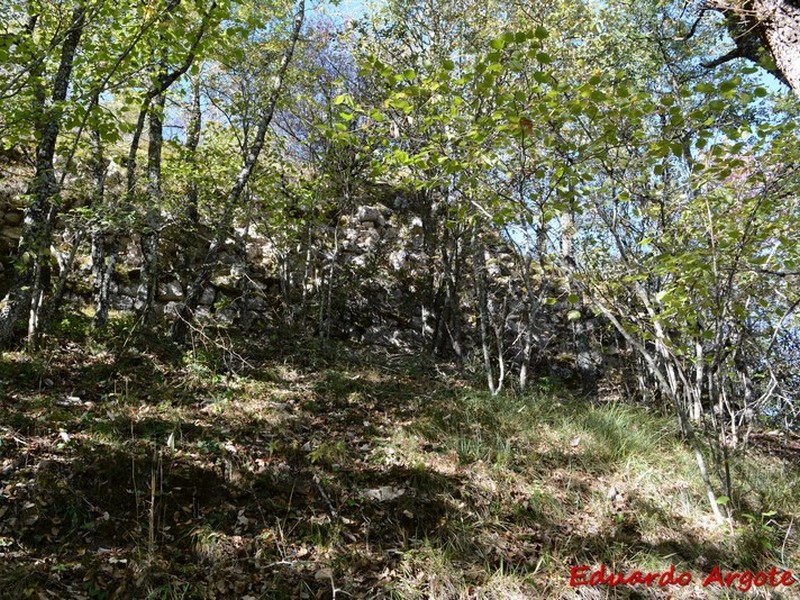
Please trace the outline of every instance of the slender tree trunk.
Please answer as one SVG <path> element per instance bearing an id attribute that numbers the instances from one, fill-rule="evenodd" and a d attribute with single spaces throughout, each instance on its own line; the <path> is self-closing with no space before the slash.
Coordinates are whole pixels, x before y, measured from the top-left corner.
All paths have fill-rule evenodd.
<path id="1" fill-rule="evenodd" d="M 44 324 L 45 328 L 53 315 L 58 313 L 62 304 L 66 290 L 66 285 L 78 252 L 85 236 L 83 228 L 75 232 L 70 252 L 66 260 L 60 265 L 59 279 L 47 317 Z"/>
<path id="2" fill-rule="evenodd" d="M 21 267 L 8 293 L 0 304 L 0 346 L 8 345 L 15 337 L 14 331 L 19 319 L 34 307 L 33 315 L 29 322 L 35 329 L 28 334 L 36 334 L 37 316 L 43 299 L 42 276 L 48 256 L 56 207 L 53 203 L 53 197 L 59 192 L 53 164 L 57 141 L 60 131 L 63 104 L 67 96 L 75 55 L 84 28 L 86 8 L 78 5 L 72 12 L 69 28 L 64 38 L 58 69 L 53 80 L 50 106 L 37 106 L 35 111 L 41 115 L 39 126 L 34 177 L 28 189 L 33 201 L 27 211 L 15 263 Z"/>
<path id="3" fill-rule="evenodd" d="M 713 487 L 699 441 L 679 399 L 664 373 L 659 367 L 655 358 L 620 322 L 608 307 L 595 299 L 594 304 L 598 309 L 637 352 L 644 361 L 650 373 L 656 380 L 662 392 L 672 403 L 678 417 L 681 428 L 693 451 L 700 474 L 705 486 L 708 500 L 713 513 L 718 523 L 724 522 L 724 518 L 720 510 L 716 494 Z"/>
<path id="4" fill-rule="evenodd" d="M 155 97 L 150 107 L 149 118 L 148 161 L 147 174 L 148 178 L 147 195 L 146 229 L 142 236 L 142 250 L 144 261 L 144 267 L 142 271 L 142 305 L 140 309 L 143 320 L 147 324 L 152 322 L 153 314 L 152 310 L 157 296 L 159 275 L 158 254 L 161 226 L 161 215 L 160 211 L 162 196 L 161 156 L 163 143 L 163 112 L 165 104 L 165 95 L 161 94 Z"/>
<path id="5" fill-rule="evenodd" d="M 126 164 L 127 177 L 126 196 L 126 201 L 131 202 L 135 193 L 137 165 L 136 160 L 140 141 L 147 117 L 151 113 L 150 105 L 153 100 L 166 93 L 170 86 L 189 70 L 196 57 L 197 49 L 205 34 L 213 13 L 217 7 L 216 1 L 212 1 L 201 22 L 192 44 L 183 61 L 177 68 L 170 72 L 163 70 L 158 76 L 155 83 L 149 88 L 143 98 L 130 146 Z M 165 13 L 169 14 L 180 4 L 180 0 L 170 0 L 165 8 Z"/>
<path id="6" fill-rule="evenodd" d="M 132 137 L 126 162 L 126 187 L 125 200 L 127 204 L 133 204 L 137 181 L 137 153 L 149 110 L 150 100 L 148 97 L 140 108 L 140 110 Z"/>
<path id="7" fill-rule="evenodd" d="M 524 255 L 520 254 L 523 257 L 521 266 L 523 274 L 523 280 L 526 291 L 526 309 L 525 313 L 526 317 L 524 337 L 524 342 L 522 362 L 519 375 L 520 392 L 525 392 L 528 381 L 528 373 L 535 344 L 537 347 L 537 352 L 540 350 L 539 345 L 538 328 L 536 322 L 540 310 L 542 305 L 541 300 L 537 295 L 535 291 L 533 279 L 531 275 L 531 271 L 533 264 L 531 259 Z"/>
<path id="8" fill-rule="evenodd" d="M 198 270 L 195 278 L 187 291 L 185 302 L 172 326 L 172 339 L 181 344 L 185 339 L 189 323 L 197 307 L 204 288 L 211 276 L 233 220 L 235 207 L 248 183 L 259 157 L 280 96 L 288 67 L 291 61 L 305 16 L 305 0 L 300 0 L 289 45 L 282 59 L 265 109 L 260 118 L 254 140 L 248 149 L 248 154 L 225 201 L 223 213 L 217 228 L 216 235 L 210 246 L 202 266 Z"/>
<path id="9" fill-rule="evenodd" d="M 458 365 L 462 367 L 464 360 L 463 351 L 464 347 L 460 290 L 461 290 L 461 268 L 463 261 L 463 232 L 457 232 L 454 241 L 452 253 L 452 260 L 447 272 L 449 312 L 451 316 L 451 321 L 448 331 L 453 351 Z"/>
<path id="10" fill-rule="evenodd" d="M 498 310 L 492 300 L 488 301 L 488 314 L 489 318 L 492 322 L 497 355 L 498 375 L 496 388 L 494 393 L 497 394 L 503 389 L 506 374 L 505 355 L 505 334 L 507 314 L 507 301 L 504 299 L 502 307 Z"/>
<path id="11" fill-rule="evenodd" d="M 94 155 L 93 160 L 93 174 L 95 181 L 95 186 L 92 203 L 95 210 L 95 218 L 91 230 L 91 243 L 93 298 L 95 313 L 93 319 L 93 328 L 102 329 L 107 325 L 110 299 L 110 286 L 116 258 L 116 247 L 119 234 L 116 230 L 112 236 L 111 245 L 106 243 L 107 232 L 103 219 L 98 216 L 104 214 L 105 186 L 108 164 L 105 158 L 102 141 L 99 133 L 95 127 L 93 134 Z"/>
<path id="12" fill-rule="evenodd" d="M 572 321 L 572 326 L 575 348 L 575 355 L 577 370 L 580 375 L 583 394 L 591 399 L 595 400 L 597 396 L 597 377 L 591 351 L 590 326 L 582 314 L 579 319 Z M 576 265 L 574 256 L 575 218 L 571 207 L 562 212 L 560 217 L 561 239 L 561 258 L 564 263 L 570 266 L 570 272 Z M 568 282 L 568 290 L 572 291 L 573 286 L 570 275 Z"/>
<path id="13" fill-rule="evenodd" d="M 201 133 L 202 123 L 200 74 L 198 73 L 192 81 L 192 93 L 184 151 L 184 156 L 189 169 L 186 196 L 185 228 L 182 236 L 185 241 L 183 252 L 180 262 L 179 276 L 182 287 L 185 291 L 193 274 L 192 268 L 199 258 L 200 246 L 198 240 L 199 214 L 199 189 L 197 156 Z"/>
<path id="14" fill-rule="evenodd" d="M 202 123 L 200 73 L 192 81 L 192 99 L 185 146 L 187 161 L 190 167 L 190 172 L 187 193 L 187 215 L 190 226 L 196 226 L 199 220 L 198 203 L 198 194 L 199 190 L 197 168 L 197 152 L 199 145 Z"/>
<path id="15" fill-rule="evenodd" d="M 489 391 L 493 396 L 499 392 L 499 386 L 495 384 L 491 358 L 488 299 L 485 258 L 483 245 L 476 240 L 479 233 L 475 232 L 473 245 L 474 251 L 473 263 L 474 281 L 478 311 L 478 317 L 480 332 L 482 354 L 485 374 Z"/>

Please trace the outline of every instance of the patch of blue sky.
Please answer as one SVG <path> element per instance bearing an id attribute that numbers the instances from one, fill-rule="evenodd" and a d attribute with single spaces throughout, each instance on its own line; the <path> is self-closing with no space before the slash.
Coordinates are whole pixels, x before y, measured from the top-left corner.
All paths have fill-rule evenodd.
<path id="1" fill-rule="evenodd" d="M 368 13 L 373 2 L 362 0 L 343 0 L 339 2 L 331 2 L 326 0 L 313 5 L 312 11 L 316 13 L 328 16 L 336 23 L 343 24 L 349 21 L 359 19 Z"/>

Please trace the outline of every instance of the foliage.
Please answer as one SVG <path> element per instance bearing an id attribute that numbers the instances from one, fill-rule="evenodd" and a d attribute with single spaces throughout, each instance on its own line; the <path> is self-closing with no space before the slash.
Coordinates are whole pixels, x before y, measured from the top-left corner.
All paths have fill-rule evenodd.
<path id="1" fill-rule="evenodd" d="M 742 566 L 784 554 L 791 530 L 794 472 L 753 473 L 748 447 L 768 444 L 764 427 L 779 427 L 788 438 L 798 425 L 800 231 L 798 104 L 754 67 L 708 57 L 721 56 L 720 26 L 735 32 L 737 7 L 712 2 L 693 20 L 690 6 L 670 1 L 542 2 L 534 5 L 480 0 L 391 0 L 348 22 L 319 16 L 301 0 L 93 2 L 0 1 L 0 168 L 10 184 L 0 197 L 2 291 L 0 345 L 29 342 L 26 354 L 3 355 L 3 392 L 32 384 L 24 410 L 2 405 L 14 428 L 58 438 L 55 454 L 103 447 L 114 449 L 110 481 L 137 480 L 129 508 L 92 512 L 98 480 L 83 480 L 57 460 L 30 479 L 42 502 L 20 497 L 17 521 L 28 527 L 19 547 L 58 536 L 37 524 L 40 506 L 59 505 L 59 521 L 105 533 L 118 518 L 144 556 L 136 591 L 166 597 L 193 592 L 194 578 L 159 571 L 155 539 L 214 564 L 216 581 L 245 554 L 269 565 L 268 595 L 284 564 L 292 564 L 292 593 L 327 587 L 335 597 L 351 554 L 368 548 L 373 535 L 399 551 L 384 565 L 397 595 L 457 595 L 471 586 L 505 585 L 509 594 L 561 592 L 551 580 L 540 590 L 526 573 L 563 567 L 565 557 L 614 558 L 613 542 L 598 541 L 601 529 L 660 565 L 643 538 L 697 515 L 701 501 L 736 534 L 709 542 L 721 558 L 726 543 Z M 423 373 L 431 396 L 401 370 L 393 386 L 384 374 L 340 371 L 356 351 L 337 344 L 337 334 L 351 342 L 370 339 L 436 360 L 455 392 Z M 552 537 L 568 518 L 560 504 L 584 507 L 600 525 L 561 546 L 520 538 L 521 528 L 535 524 Z M 618 472 L 633 491 L 633 466 L 646 484 L 627 497 L 637 510 L 608 509 L 595 482 L 615 486 Z M 264 371 L 249 350 L 289 354 L 295 342 L 310 371 L 299 374 L 277 361 Z M 52 577 L 74 571 L 90 595 L 102 596 L 108 583 L 76 563 L 56 562 Z M 674 467 L 682 473 L 673 504 L 665 507 L 656 477 Z M 217 489 L 206 510 L 187 502 L 195 479 Z M 784 56 L 749 55 L 738 54 L 789 80 Z M 274 503 L 235 509 L 227 486 Z M 21 437 L 9 429 L 13 472 L 23 469 Z M 456 556 L 468 561 L 475 572 L 447 572 Z M 50 368 L 74 350 L 86 363 Z M 174 344 L 165 340 L 157 315 L 171 321 Z M 271 517 L 253 534 L 255 508 Z M 288 524 L 302 500 L 314 509 Z M 359 591 L 388 587 L 383 582 L 361 580 Z M 627 402 L 608 404 L 610 386 Z M 396 519 L 388 518 L 383 503 L 396 502 Z M 360 514 L 369 534 L 351 527 Z M 538 385 L 555 374 L 561 387 Z M 117 319 L 113 300 L 131 314 Z M 489 392 L 474 389 L 479 372 Z M 271 427 L 268 439 L 252 425 Z M 698 473 L 685 468 L 690 452 Z"/>

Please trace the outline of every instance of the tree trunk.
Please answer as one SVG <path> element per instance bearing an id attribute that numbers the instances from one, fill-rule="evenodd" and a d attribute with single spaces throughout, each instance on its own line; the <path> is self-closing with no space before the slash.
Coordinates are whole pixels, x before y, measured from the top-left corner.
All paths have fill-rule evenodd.
<path id="1" fill-rule="evenodd" d="M 105 187 L 108 163 L 104 154 L 101 136 L 95 127 L 93 134 L 94 155 L 93 160 L 93 174 L 95 181 L 95 186 L 92 203 L 96 215 L 91 230 L 91 249 L 92 265 L 93 299 L 95 306 L 95 313 L 93 319 L 93 328 L 98 329 L 105 327 L 108 321 L 109 302 L 110 298 L 109 290 L 116 257 L 116 246 L 119 233 L 115 232 L 110 245 L 106 244 L 106 227 L 98 215 L 102 213 L 104 209 Z"/>
<path id="2" fill-rule="evenodd" d="M 38 312 L 41 305 L 42 271 L 46 262 L 52 234 L 53 217 L 56 211 L 51 199 L 59 192 L 53 164 L 58 136 L 60 131 L 63 104 L 66 99 L 75 55 L 84 28 L 86 8 L 79 6 L 73 10 L 69 27 L 64 37 L 58 69 L 53 80 L 50 106 L 44 106 L 43 98 L 36 110 L 42 117 L 37 127 L 39 140 L 37 146 L 34 177 L 28 189 L 33 200 L 26 213 L 24 228 L 17 251 L 15 263 L 21 267 L 7 295 L 0 304 L 0 346 L 6 345 L 14 339 L 14 330 L 20 318 L 31 310 L 34 297 L 38 295 L 30 324 L 36 329 Z"/>
<path id="3" fill-rule="evenodd" d="M 197 158 L 197 150 L 199 145 L 202 122 L 200 73 L 192 81 L 192 100 L 187 131 L 185 148 L 187 160 L 191 168 L 187 192 L 187 216 L 191 226 L 196 226 L 199 220 L 198 203 Z"/>
<path id="4" fill-rule="evenodd" d="M 576 366 L 581 379 L 582 393 L 591 400 L 597 400 L 597 376 L 591 350 L 590 331 L 590 324 L 582 313 L 579 319 L 572 322 L 573 339 L 575 346 L 575 352 Z M 561 242 L 561 260 L 570 267 L 570 273 L 567 283 L 568 291 L 572 292 L 575 287 L 572 281 L 571 271 L 576 265 L 574 254 L 574 241 L 576 232 L 575 215 L 571 206 L 562 212 L 560 216 Z M 583 303 L 581 298 L 578 303 Z"/>
<path id="5" fill-rule="evenodd" d="M 664 396 L 672 402 L 682 430 L 694 453 L 697 466 L 706 489 L 706 493 L 710 507 L 718 523 L 723 523 L 725 519 L 720 510 L 716 494 L 710 479 L 699 441 L 679 399 L 656 359 L 639 340 L 635 339 L 631 333 L 623 326 L 610 309 L 601 302 L 595 300 L 594 305 L 608 320 L 623 337 L 626 341 L 639 355 L 646 365 L 650 374 L 654 377 Z"/>
<path id="6" fill-rule="evenodd" d="M 92 231 L 92 250 L 93 292 L 95 308 L 95 313 L 93 319 L 93 328 L 102 329 L 107 325 L 110 305 L 110 287 L 117 255 L 117 249 L 119 233 L 115 232 L 112 237 L 111 244 L 107 243 L 105 229 L 97 224 Z"/>
<path id="7" fill-rule="evenodd" d="M 148 178 L 147 189 L 147 200 L 146 229 L 142 236 L 142 250 L 144 261 L 144 267 L 142 271 L 142 305 L 140 309 L 142 318 L 147 325 L 152 321 L 152 309 L 156 299 L 158 284 L 158 250 L 160 238 L 161 222 L 160 208 L 162 195 L 161 174 L 161 157 L 163 142 L 163 112 L 165 104 L 165 94 L 159 94 L 150 105 L 149 120 L 148 159 L 147 174 Z"/>
<path id="8" fill-rule="evenodd" d="M 489 391 L 493 395 L 498 394 L 502 385 L 502 379 L 495 383 L 491 359 L 488 297 L 484 248 L 477 238 L 479 234 L 475 231 L 473 245 L 474 252 L 473 263 L 473 270 L 476 298 L 478 309 L 478 316 L 484 369 Z"/>
<path id="9" fill-rule="evenodd" d="M 183 245 L 183 253 L 180 259 L 179 278 L 182 287 L 185 291 L 192 277 L 192 268 L 199 259 L 202 249 L 197 240 L 199 221 L 199 191 L 197 154 L 200 140 L 202 125 L 201 94 L 201 76 L 199 72 L 192 81 L 192 93 L 191 104 L 189 109 L 187 131 L 183 154 L 189 169 L 186 194 L 185 225 L 182 237 L 185 241 Z"/>
<path id="10" fill-rule="evenodd" d="M 198 270 L 197 275 L 187 291 L 185 302 L 173 324 L 171 334 L 174 341 L 182 343 L 185 339 L 189 323 L 197 307 L 204 288 L 210 278 L 220 252 L 223 246 L 233 219 L 235 207 L 248 183 L 257 162 L 265 141 L 283 85 L 286 73 L 292 58 L 305 15 L 305 0 L 300 0 L 289 45 L 282 59 L 265 109 L 260 118 L 254 141 L 248 150 L 248 154 L 225 201 L 223 213 L 217 228 L 216 235 L 209 248 L 203 264 Z"/>
<path id="11" fill-rule="evenodd" d="M 728 30 L 736 45 L 736 49 L 717 59 L 704 64 L 708 67 L 714 67 L 736 58 L 746 58 L 764 67 L 793 90 L 796 95 L 800 98 L 800 3 L 796 0 L 713 0 L 706 5 L 726 16 Z"/>

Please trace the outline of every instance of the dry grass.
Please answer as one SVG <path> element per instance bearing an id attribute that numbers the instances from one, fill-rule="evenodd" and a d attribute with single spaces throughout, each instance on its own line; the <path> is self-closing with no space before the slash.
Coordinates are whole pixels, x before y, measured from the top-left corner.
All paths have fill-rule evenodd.
<path id="1" fill-rule="evenodd" d="M 141 339 L 121 352 L 118 339 L 95 340 L 86 336 L 36 355 L 4 354 L 1 362 L 0 449 L 4 479 L 0 508 L 0 597 L 302 598 L 367 597 L 424 598 L 725 597 L 724 591 L 696 585 L 715 564 L 727 570 L 797 565 L 800 470 L 786 458 L 756 452 L 734 458 L 739 487 L 737 531 L 733 534 L 712 523 L 692 457 L 678 438 L 672 419 L 621 404 L 592 406 L 545 382 L 529 394 L 492 397 L 415 359 L 388 359 L 354 349 L 339 349 L 341 362 L 306 347 L 271 357 L 260 347 L 246 357 L 251 366 L 233 374 L 214 353 L 182 354 Z M 694 574 L 694 586 L 668 588 L 569 588 L 570 567 L 602 564 L 619 571 L 663 571 L 673 564 Z"/>

